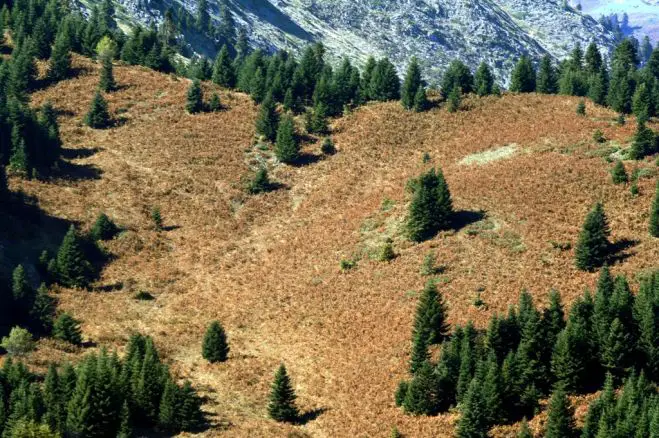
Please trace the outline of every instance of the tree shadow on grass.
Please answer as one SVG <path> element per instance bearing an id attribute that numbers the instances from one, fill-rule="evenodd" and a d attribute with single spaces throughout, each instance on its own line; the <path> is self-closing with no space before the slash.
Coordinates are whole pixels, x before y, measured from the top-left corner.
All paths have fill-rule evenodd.
<path id="1" fill-rule="evenodd" d="M 51 175 L 56 179 L 59 179 L 72 181 L 91 180 L 97 180 L 101 178 L 102 170 L 94 165 L 88 164 L 77 164 L 64 161 L 59 162 L 59 169 Z"/>
<path id="2" fill-rule="evenodd" d="M 296 422 L 298 424 L 303 425 L 307 423 L 316 419 L 328 410 L 328 408 L 317 408 L 301 413 Z"/>
<path id="3" fill-rule="evenodd" d="M 320 161 L 324 156 L 315 154 L 308 153 L 301 153 L 298 158 L 295 162 L 291 163 L 292 166 L 299 167 L 303 167 L 314 164 Z"/>
<path id="4" fill-rule="evenodd" d="M 634 255 L 634 252 L 628 252 L 626 251 L 636 246 L 640 243 L 638 240 L 632 239 L 623 238 L 611 244 L 609 248 L 609 254 L 607 258 L 607 263 L 610 265 L 623 262 L 627 259 Z"/>
<path id="5" fill-rule="evenodd" d="M 474 211 L 462 210 L 454 212 L 451 222 L 451 226 L 456 232 L 461 230 L 467 226 L 485 219 L 487 215 L 486 211 L 482 210 Z"/>
<path id="6" fill-rule="evenodd" d="M 68 159 L 77 159 L 86 158 L 90 157 L 94 155 L 103 149 L 98 147 L 94 147 L 92 148 L 83 148 L 73 149 L 67 148 L 63 149 L 61 154 L 63 158 Z"/>

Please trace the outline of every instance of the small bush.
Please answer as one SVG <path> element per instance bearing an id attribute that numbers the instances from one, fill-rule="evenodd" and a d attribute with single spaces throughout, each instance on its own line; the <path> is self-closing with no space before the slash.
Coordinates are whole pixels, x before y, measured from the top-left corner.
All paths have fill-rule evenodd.
<path id="1" fill-rule="evenodd" d="M 272 189 L 272 185 L 270 181 L 266 167 L 261 167 L 254 175 L 250 181 L 248 185 L 248 192 L 252 194 L 256 194 L 266 192 Z"/>
<path id="2" fill-rule="evenodd" d="M 638 181 L 634 180 L 631 185 L 630 190 L 631 195 L 635 197 L 639 195 L 640 193 L 637 182 Z"/>
<path id="3" fill-rule="evenodd" d="M 35 343 L 32 336 L 28 330 L 20 327 L 15 327 L 11 329 L 9 336 L 2 338 L 0 344 L 11 356 L 21 356 L 27 354 L 35 349 Z"/>
<path id="4" fill-rule="evenodd" d="M 221 111 L 222 107 L 220 99 L 218 94 L 217 93 L 213 93 L 210 100 L 209 105 L 209 110 L 212 112 L 217 112 Z"/>
<path id="5" fill-rule="evenodd" d="M 340 269 L 344 272 L 348 271 L 352 269 L 356 266 L 356 262 L 354 260 L 342 259 L 340 262 Z"/>
<path id="6" fill-rule="evenodd" d="M 147 291 L 140 291 L 135 294 L 133 298 L 137 300 L 144 301 L 150 301 L 155 299 L 155 298 L 152 294 Z"/>
<path id="7" fill-rule="evenodd" d="M 617 118 L 616 120 L 616 124 L 619 126 L 623 126 L 626 124 L 626 120 L 624 114 L 620 113 Z"/>
<path id="8" fill-rule="evenodd" d="M 380 261 L 389 261 L 393 260 L 396 256 L 393 247 L 393 243 L 391 239 L 387 239 L 380 249 L 378 255 L 377 259 Z"/>
<path id="9" fill-rule="evenodd" d="M 91 230 L 91 235 L 94 240 L 109 240 L 113 238 L 117 233 L 119 229 L 113 222 L 105 213 L 101 213 L 98 217 L 93 226 Z"/>
<path id="10" fill-rule="evenodd" d="M 336 153 L 336 148 L 333 141 L 330 137 L 326 137 L 323 141 L 321 148 L 322 153 L 325 155 L 332 155 Z"/>
<path id="11" fill-rule="evenodd" d="M 151 213 L 151 218 L 153 223 L 156 230 L 157 231 L 161 231 L 163 228 L 163 221 L 159 207 L 153 207 Z"/>
<path id="12" fill-rule="evenodd" d="M 615 165 L 613 169 L 611 170 L 612 182 L 617 185 L 626 183 L 630 180 L 628 176 L 622 161 L 618 160 Z"/>
<path id="13" fill-rule="evenodd" d="M 579 102 L 576 109 L 576 114 L 581 116 L 585 116 L 586 114 L 586 107 L 585 102 L 583 99 L 579 101 Z"/>
<path id="14" fill-rule="evenodd" d="M 436 265 L 436 256 L 434 252 L 430 251 L 424 258 L 420 271 L 421 275 L 425 276 L 429 276 L 437 274 L 439 270 Z"/>
<path id="15" fill-rule="evenodd" d="M 593 140 L 597 143 L 601 143 L 599 144 L 606 142 L 606 139 L 602 131 L 598 129 L 594 132 L 593 136 Z"/>

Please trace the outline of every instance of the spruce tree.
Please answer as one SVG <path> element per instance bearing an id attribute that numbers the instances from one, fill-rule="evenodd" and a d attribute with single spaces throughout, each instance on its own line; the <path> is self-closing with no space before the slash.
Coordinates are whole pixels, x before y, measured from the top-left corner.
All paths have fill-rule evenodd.
<path id="1" fill-rule="evenodd" d="M 632 352 L 630 335 L 619 319 L 615 318 L 612 323 L 605 343 L 601 346 L 602 350 L 602 360 L 605 369 L 614 376 L 619 377 L 623 376 L 629 362 Z"/>
<path id="2" fill-rule="evenodd" d="M 482 382 L 476 377 L 471 382 L 462 404 L 461 412 L 462 414 L 458 422 L 456 437 L 460 438 L 487 438 L 489 426 L 486 414 L 487 407 L 483 398 L 482 387 Z"/>
<path id="3" fill-rule="evenodd" d="M 68 77 L 71 66 L 69 39 L 65 30 L 59 32 L 55 40 L 51 56 L 48 74 L 49 79 L 55 81 L 64 79 Z"/>
<path id="4" fill-rule="evenodd" d="M 217 112 L 221 111 L 222 107 L 222 106 L 219 95 L 217 93 L 213 93 L 209 102 L 208 106 L 210 111 L 213 112 Z"/>
<path id="5" fill-rule="evenodd" d="M 646 122 L 655 112 L 653 95 L 652 97 L 652 88 L 646 83 L 642 82 L 637 87 L 633 96 L 632 103 L 632 109 L 634 114 L 639 122 Z"/>
<path id="6" fill-rule="evenodd" d="M 83 249 L 83 242 L 72 225 L 64 237 L 56 257 L 56 268 L 58 281 L 65 286 L 70 287 L 87 287 L 93 275 L 93 268 L 87 259 Z"/>
<path id="7" fill-rule="evenodd" d="M 572 438 L 577 436 L 577 431 L 574 416 L 574 410 L 564 390 L 559 387 L 553 393 L 549 403 L 548 412 L 549 410 L 545 434 L 545 438 Z"/>
<path id="8" fill-rule="evenodd" d="M 79 345 L 82 341 L 82 335 L 79 321 L 75 319 L 67 313 L 62 313 L 55 321 L 53 329 L 53 337 L 60 340 L 70 343 L 74 345 Z"/>
<path id="9" fill-rule="evenodd" d="M 629 152 L 629 158 L 636 160 L 639 160 L 656 152 L 656 134 L 642 122 L 637 125 L 637 130 L 634 137 L 631 149 Z"/>
<path id="10" fill-rule="evenodd" d="M 226 361 L 229 349 L 225 332 L 219 321 L 213 321 L 208 328 L 203 340 L 202 351 L 202 357 L 212 363 Z"/>
<path id="11" fill-rule="evenodd" d="M 282 363 L 276 372 L 274 381 L 271 388 L 270 399 L 268 410 L 269 416 L 273 419 L 280 422 L 294 422 L 298 420 L 299 416 L 299 412 L 295 404 L 296 396 L 285 367 Z"/>
<path id="12" fill-rule="evenodd" d="M 418 89 L 416 94 L 414 98 L 414 104 L 413 108 L 415 112 L 422 112 L 426 111 L 429 107 L 430 103 L 427 96 L 425 88 L 422 86 L 418 88 Z"/>
<path id="13" fill-rule="evenodd" d="M 269 178 L 267 168 L 263 166 L 258 169 L 255 173 L 248 185 L 247 189 L 249 193 L 254 194 L 263 193 L 268 191 L 272 189 L 272 184 Z"/>
<path id="14" fill-rule="evenodd" d="M 536 80 L 537 92 L 544 94 L 555 94 L 558 90 L 558 84 L 557 73 L 552 63 L 552 59 L 549 55 L 545 55 L 542 59 L 538 71 Z"/>
<path id="15" fill-rule="evenodd" d="M 482 62 L 479 66 L 475 74 L 474 78 L 474 82 L 476 93 L 480 96 L 491 95 L 494 83 L 494 78 L 490 68 L 486 62 Z"/>
<path id="16" fill-rule="evenodd" d="M 85 117 L 85 124 L 92 128 L 99 129 L 108 128 L 111 124 L 111 120 L 107 103 L 100 91 L 97 90 L 91 103 L 89 111 Z"/>
<path id="17" fill-rule="evenodd" d="M 285 115 L 282 119 L 278 126 L 275 147 L 275 153 L 279 161 L 289 164 L 294 163 L 299 157 L 300 151 L 299 142 L 295 130 L 293 118 L 289 115 Z"/>
<path id="18" fill-rule="evenodd" d="M 652 205 L 650 215 L 649 230 L 651 237 L 659 238 L 659 183 L 657 183 L 656 190 Z"/>
<path id="19" fill-rule="evenodd" d="M 171 380 L 169 378 L 165 384 L 163 393 L 159 405 L 158 425 L 165 430 L 172 431 L 180 430 L 180 426 L 178 417 L 177 406 L 179 401 L 178 398 L 179 389 L 175 383 Z"/>
<path id="20" fill-rule="evenodd" d="M 606 216 L 603 207 L 602 203 L 596 203 L 586 218 L 575 249 L 576 263 L 577 268 L 584 271 L 591 271 L 600 266 L 604 263 L 609 253 L 610 243 L 608 239 L 610 234 L 610 230 Z"/>
<path id="21" fill-rule="evenodd" d="M 49 293 L 46 285 L 42 283 L 38 289 L 30 313 L 30 318 L 32 322 L 32 326 L 41 334 L 49 334 L 53 327 L 54 317 L 56 305 L 56 300 Z"/>
<path id="22" fill-rule="evenodd" d="M 468 67 L 464 63 L 459 60 L 453 60 L 449 66 L 442 79 L 441 86 L 441 93 L 443 98 L 449 97 L 449 94 L 456 89 L 460 93 L 468 94 L 474 91 L 474 79 Z"/>
<path id="23" fill-rule="evenodd" d="M 379 60 L 372 74 L 370 82 L 370 95 L 374 100 L 383 101 L 398 100 L 400 97 L 400 80 L 398 76 L 394 65 L 386 58 Z"/>
<path id="24" fill-rule="evenodd" d="M 621 184 L 625 184 L 630 181 L 624 165 L 621 160 L 617 160 L 615 165 L 611 171 L 612 181 L 615 185 Z"/>
<path id="25" fill-rule="evenodd" d="M 235 87 L 236 80 L 234 68 L 231 59 L 227 46 L 223 45 L 215 60 L 213 67 L 212 80 L 215 83 L 226 88 L 231 88 Z"/>
<path id="26" fill-rule="evenodd" d="M 408 234 L 411 240 L 418 242 L 429 239 L 440 230 L 448 228 L 450 225 L 452 212 L 452 203 L 449 190 L 441 169 L 432 169 L 428 172 L 421 175 L 418 179 L 417 184 L 410 207 L 407 224 L 407 228 Z"/>
<path id="27" fill-rule="evenodd" d="M 116 85 L 113 73 L 113 69 L 112 58 L 109 54 L 105 54 L 102 58 L 102 67 L 100 75 L 99 84 L 99 89 L 102 91 L 107 93 L 113 91 L 116 87 Z"/>
<path id="28" fill-rule="evenodd" d="M 402 86 L 401 98 L 401 102 L 404 108 L 409 110 L 414 108 L 415 97 L 419 88 L 423 87 L 421 76 L 421 71 L 416 57 L 412 57 L 410 64 L 408 66 L 406 76 Z"/>
<path id="29" fill-rule="evenodd" d="M 462 98 L 460 89 L 457 87 L 453 88 L 448 95 L 448 103 L 447 108 L 450 113 L 457 112 L 460 108 Z"/>
<path id="30" fill-rule="evenodd" d="M 12 272 L 12 290 L 13 298 L 18 307 L 19 310 L 28 310 L 24 307 L 33 299 L 33 291 L 28 281 L 27 275 L 23 266 L 19 264 Z"/>
<path id="31" fill-rule="evenodd" d="M 426 361 L 419 368 L 412 379 L 406 386 L 406 392 L 402 404 L 403 408 L 407 413 L 415 415 L 431 415 L 438 412 L 437 385 L 437 379 L 431 364 Z"/>
<path id="32" fill-rule="evenodd" d="M 279 122 L 279 116 L 276 110 L 276 106 L 272 95 L 269 93 L 261 104 L 256 122 L 256 130 L 257 134 L 261 135 L 268 141 L 273 141 L 276 139 Z"/>
<path id="33" fill-rule="evenodd" d="M 201 112 L 203 109 L 203 94 L 199 80 L 194 79 L 188 89 L 187 94 L 186 110 L 191 114 L 195 114 Z"/>
<path id="34" fill-rule="evenodd" d="M 105 213 L 100 213 L 92 227 L 90 231 L 90 235 L 96 240 L 110 240 L 118 233 L 119 229 Z"/>
<path id="35" fill-rule="evenodd" d="M 427 334 L 425 333 L 420 333 L 413 336 L 413 341 L 412 350 L 410 358 L 410 373 L 414 374 L 421 368 L 423 364 L 427 362 L 430 358 L 430 355 L 428 349 L 429 344 Z"/>
<path id="36" fill-rule="evenodd" d="M 512 72 L 510 89 L 512 92 L 523 93 L 528 93 L 536 91 L 536 73 L 532 64 L 531 59 L 524 54 L 519 60 Z"/>
<path id="37" fill-rule="evenodd" d="M 434 280 L 429 280 L 426 285 L 422 293 L 418 303 L 414 323 L 413 336 L 423 336 L 427 341 L 429 345 L 442 343 L 448 337 L 449 327 L 446 321 L 447 313 L 447 308 L 442 296 L 437 290 Z"/>
<path id="38" fill-rule="evenodd" d="M 17 142 L 14 142 L 9 160 L 9 169 L 24 176 L 29 176 L 29 172 L 32 167 L 25 140 L 22 138 L 18 138 Z"/>
<path id="39" fill-rule="evenodd" d="M 579 101 L 579 102 L 576 109 L 576 114 L 580 116 L 585 116 L 586 114 L 586 107 L 585 102 L 583 99 Z"/>
<path id="40" fill-rule="evenodd" d="M 133 438 L 133 432 L 131 424 L 130 411 L 127 399 L 125 400 L 122 405 L 120 413 L 120 423 L 117 435 L 117 438 Z"/>

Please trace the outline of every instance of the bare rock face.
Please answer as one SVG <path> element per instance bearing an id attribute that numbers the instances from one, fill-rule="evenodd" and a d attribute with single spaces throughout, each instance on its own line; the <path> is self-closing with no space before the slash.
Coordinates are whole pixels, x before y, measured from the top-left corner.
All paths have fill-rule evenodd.
<path id="1" fill-rule="evenodd" d="M 329 55 L 336 58 L 346 56 L 361 65 L 371 54 L 377 57 L 388 56 L 402 74 L 411 56 L 418 56 L 429 82 L 437 82 L 452 59 L 460 59 L 474 70 L 484 60 L 494 69 L 500 83 L 506 84 L 516 60 L 524 53 L 537 60 L 547 53 L 557 59 L 564 58 L 578 41 L 583 47 L 594 40 L 608 56 L 616 39 L 591 17 L 565 5 L 562 0 L 275 0 L 227 0 L 237 23 L 247 29 L 251 45 L 269 50 L 286 49 L 298 54 L 310 42 L 322 41 L 327 48 Z M 163 8 L 163 0 L 121 0 L 126 19 L 142 22 L 161 20 Z M 213 20 L 219 20 L 218 0 L 209 0 Z M 180 3 L 194 14 L 196 2 L 184 0 Z"/>

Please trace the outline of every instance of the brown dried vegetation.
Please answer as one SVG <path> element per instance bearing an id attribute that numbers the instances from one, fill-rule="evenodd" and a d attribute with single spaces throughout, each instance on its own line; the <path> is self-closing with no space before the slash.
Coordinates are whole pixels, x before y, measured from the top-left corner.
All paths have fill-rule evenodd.
<path id="1" fill-rule="evenodd" d="M 184 109 L 188 81 L 133 67 L 116 66 L 114 74 L 121 89 L 106 96 L 112 113 L 122 122 L 110 130 L 91 130 L 81 123 L 98 81 L 99 65 L 76 57 L 75 64 L 89 71 L 34 95 L 34 105 L 49 99 L 59 111 L 65 148 L 92 151 L 71 161 L 100 170 L 100 179 L 48 182 L 11 180 L 12 185 L 38 197 L 41 207 L 52 215 L 91 225 L 101 210 L 128 230 L 105 246 L 116 257 L 104 271 L 98 286 L 119 285 L 111 292 L 60 291 L 61 306 L 83 321 L 83 334 L 100 345 L 121 348 L 132 331 L 153 335 L 164 357 L 181 377 L 189 377 L 208 399 L 205 409 L 216 414 L 207 436 L 282 436 L 295 430 L 315 437 L 386 436 L 395 424 L 407 437 L 452 436 L 454 414 L 428 418 L 407 417 L 394 406 L 393 394 L 399 379 L 406 377 L 415 295 L 427 279 L 418 273 L 424 257 L 432 247 L 440 264 L 446 266 L 440 287 L 449 306 L 451 324 L 473 319 L 482 328 L 493 311 L 504 311 L 526 287 L 544 304 L 551 287 L 559 290 L 567 303 L 596 281 L 596 275 L 576 271 L 572 250 L 555 249 L 551 242 L 575 242 L 585 214 L 595 200 L 604 200 L 615 240 L 624 238 L 640 241 L 613 271 L 630 275 L 651 268 L 659 255 L 659 241 L 648 238 L 646 225 L 654 184 L 650 179 L 639 180 L 640 197 L 610 183 L 609 166 L 597 153 L 591 133 L 600 128 L 608 139 L 626 145 L 634 131 L 633 122 L 622 128 L 614 124 L 615 114 L 603 108 L 589 107 L 586 118 L 573 115 L 577 98 L 530 95 L 465 100 L 466 111 L 450 114 L 440 108 L 421 114 L 403 111 L 397 103 L 368 105 L 333 124 L 338 154 L 305 167 L 274 165 L 270 175 L 286 187 L 267 194 L 246 197 L 240 181 L 249 170 L 248 152 L 252 150 L 256 109 L 247 95 L 220 91 L 226 111 L 189 116 Z M 431 164 L 442 166 L 458 211 L 486 211 L 485 219 L 418 245 L 409 244 L 386 225 L 399 222 L 406 212 L 405 182 Z M 293 379 L 302 410 L 325 409 L 322 415 L 302 426 L 279 425 L 266 418 L 267 395 L 273 372 L 284 361 Z M 387 264 L 364 257 L 351 271 L 341 272 L 339 262 L 361 250 L 365 222 L 375 217 L 383 224 L 368 233 L 387 232 L 399 256 Z M 218 318 L 227 331 L 231 348 L 229 362 L 210 366 L 201 357 L 200 342 L 208 322 Z M 478 167 L 457 164 L 467 155 L 511 144 L 520 147 L 516 155 Z M 62 353 L 46 342 L 31 359 L 36 364 Z M 149 213 L 156 204 L 161 210 L 166 231 L 154 232 Z M 137 301 L 131 297 L 141 289 L 154 294 L 154 301 Z M 472 306 L 477 289 L 487 306 Z M 394 207 L 381 212 L 384 199 L 392 200 Z M 433 158 L 430 164 L 421 163 L 424 151 Z M 306 146 L 315 154 L 320 144 Z"/>

